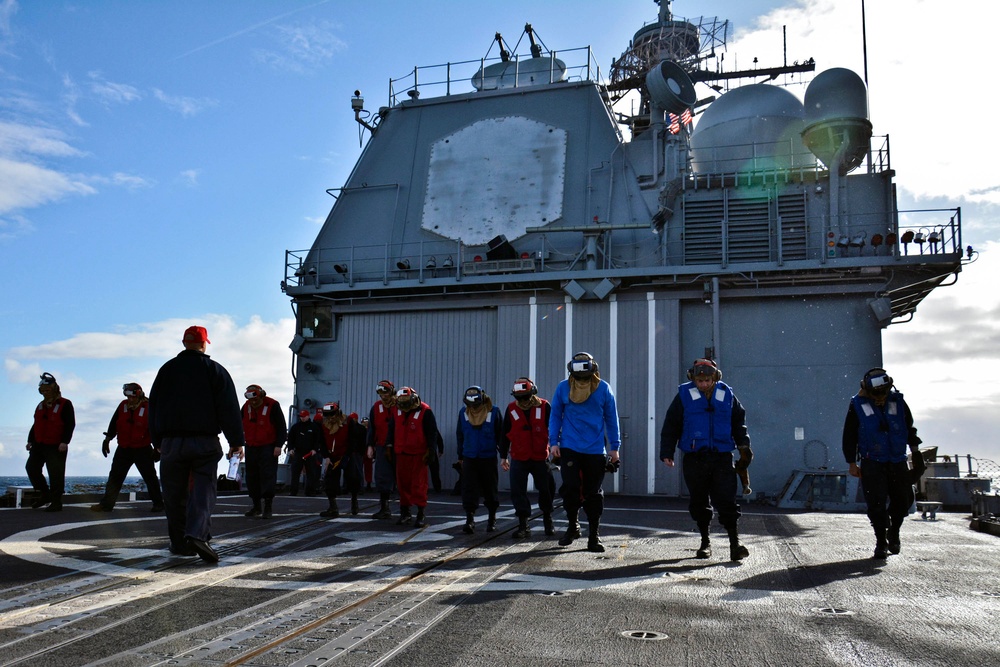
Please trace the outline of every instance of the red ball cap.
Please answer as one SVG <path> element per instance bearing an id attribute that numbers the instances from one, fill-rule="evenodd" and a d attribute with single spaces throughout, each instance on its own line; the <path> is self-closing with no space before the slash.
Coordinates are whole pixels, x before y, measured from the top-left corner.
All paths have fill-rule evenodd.
<path id="1" fill-rule="evenodd" d="M 183 342 L 210 343 L 206 328 L 199 326 L 192 326 L 185 330 L 183 337 Z"/>

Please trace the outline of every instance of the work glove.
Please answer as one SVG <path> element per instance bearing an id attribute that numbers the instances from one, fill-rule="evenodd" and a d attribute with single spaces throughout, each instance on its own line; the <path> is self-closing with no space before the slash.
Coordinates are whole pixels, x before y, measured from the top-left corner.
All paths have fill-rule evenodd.
<path id="1" fill-rule="evenodd" d="M 611 473 L 615 473 L 619 470 L 620 466 L 620 460 L 613 460 L 608 456 L 606 466 L 606 472 Z"/>
<path id="2" fill-rule="evenodd" d="M 741 471 L 748 469 L 753 459 L 753 453 L 750 447 L 746 446 L 747 447 L 740 447 L 739 452 L 740 456 L 735 465 L 736 470 Z"/>
<path id="3" fill-rule="evenodd" d="M 102 443 L 102 453 L 105 458 L 109 455 L 110 451 L 110 440 L 107 438 L 105 438 Z"/>

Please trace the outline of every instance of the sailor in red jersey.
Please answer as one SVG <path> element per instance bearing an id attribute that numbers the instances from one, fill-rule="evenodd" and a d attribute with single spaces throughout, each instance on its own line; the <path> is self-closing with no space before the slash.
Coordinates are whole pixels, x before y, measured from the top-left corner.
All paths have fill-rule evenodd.
<path id="1" fill-rule="evenodd" d="M 371 517 L 378 519 L 392 518 L 389 503 L 390 496 L 395 487 L 396 475 L 391 451 L 385 447 L 391 419 L 396 404 L 395 387 L 390 380 L 382 380 L 377 384 L 376 391 L 379 398 L 370 409 L 368 418 L 369 422 L 367 434 L 367 459 L 374 462 L 374 482 L 380 498 L 380 508 Z"/>
<path id="2" fill-rule="evenodd" d="M 329 503 L 328 509 L 321 512 L 320 516 L 328 518 L 336 518 L 340 516 L 335 498 L 346 489 L 351 495 L 351 513 L 356 516 L 359 512 L 358 494 L 361 488 L 363 471 L 362 462 L 365 451 L 366 434 L 364 429 L 357 421 L 356 414 L 344 415 L 337 401 L 323 405 L 323 434 L 325 441 L 324 454 L 324 486 Z"/>
<path id="3" fill-rule="evenodd" d="M 28 434 L 26 448 L 29 454 L 25 469 L 34 489 L 41 492 L 41 497 L 31 504 L 34 509 L 49 505 L 45 511 L 61 511 L 65 482 L 65 471 L 68 448 L 75 426 L 75 413 L 71 402 L 61 396 L 59 385 L 50 373 L 42 373 L 37 391 L 44 397 L 35 409 L 33 425 Z M 49 477 L 48 483 L 42 471 L 44 465 Z"/>
<path id="4" fill-rule="evenodd" d="M 549 465 L 549 436 L 548 429 L 551 407 L 548 401 L 537 396 L 537 388 L 528 377 L 520 377 L 515 380 L 511 394 L 516 399 L 507 406 L 503 421 L 504 438 L 500 442 L 501 467 L 510 473 L 510 488 L 511 498 L 519 524 L 512 536 L 517 540 L 531 535 L 527 524 L 532 510 L 527 489 L 528 478 L 531 474 L 538 493 L 538 507 L 542 510 L 544 531 L 547 536 L 555 535 L 552 516 L 555 483 Z"/>
<path id="5" fill-rule="evenodd" d="M 425 510 L 427 503 L 428 481 L 428 461 L 437 454 L 436 446 L 440 436 L 434 415 L 429 406 L 421 400 L 416 391 L 409 387 L 403 387 L 396 393 L 396 408 L 392 412 L 386 446 L 392 450 L 396 464 L 396 478 L 399 491 L 401 512 L 397 525 L 412 523 L 417 528 L 426 526 Z M 417 513 L 415 521 L 411 514 L 411 505 L 417 505 Z"/>
<path id="6" fill-rule="evenodd" d="M 243 428 L 246 440 L 245 459 L 246 481 L 248 493 L 252 501 L 252 507 L 245 513 L 246 517 L 268 519 L 272 517 L 272 507 L 277 479 L 278 462 L 286 436 L 286 422 L 279 404 L 273 399 L 267 396 L 263 388 L 255 384 L 251 384 L 246 388 L 245 395 L 246 401 L 241 410 Z"/>
<path id="7" fill-rule="evenodd" d="M 159 512 L 164 510 L 161 488 L 154 464 L 159 454 L 152 448 L 149 430 L 149 403 L 140 385 L 134 382 L 123 385 L 124 400 L 118 406 L 112 416 L 102 444 L 102 453 L 106 458 L 110 452 L 110 441 L 117 437 L 118 441 L 104 495 L 100 502 L 91 506 L 91 510 L 99 512 L 113 510 L 122 486 L 132 466 L 136 467 L 146 485 L 152 504 L 151 511 Z"/>

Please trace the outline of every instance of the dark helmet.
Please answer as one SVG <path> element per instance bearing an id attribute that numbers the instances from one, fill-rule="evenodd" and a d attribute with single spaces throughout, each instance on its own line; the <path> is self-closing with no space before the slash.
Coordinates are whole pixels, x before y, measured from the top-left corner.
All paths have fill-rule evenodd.
<path id="1" fill-rule="evenodd" d="M 891 389 L 894 383 L 893 378 L 889 376 L 886 370 L 882 368 L 873 368 L 866 372 L 861 382 L 861 388 L 871 395 L 886 395 Z"/>
<path id="2" fill-rule="evenodd" d="M 419 402 L 419 397 L 416 391 L 410 387 L 401 387 L 396 393 L 397 404 L 402 410 L 407 410 L 416 406 Z"/>
<path id="3" fill-rule="evenodd" d="M 248 399 L 262 398 L 266 396 L 266 392 L 257 384 L 250 384 L 246 389 L 244 396 Z"/>
<path id="4" fill-rule="evenodd" d="M 125 397 L 143 396 L 143 391 L 140 385 L 137 383 L 131 382 L 133 383 L 127 383 L 123 385 L 123 393 Z"/>
<path id="5" fill-rule="evenodd" d="M 482 403 L 486 398 L 486 394 L 480 386 L 474 385 L 466 388 L 463 400 L 466 405 L 474 405 Z"/>
<path id="6" fill-rule="evenodd" d="M 574 379 L 585 380 L 589 379 L 599 372 L 599 367 L 593 356 L 587 352 L 577 352 L 567 364 L 567 370 Z"/>
<path id="7" fill-rule="evenodd" d="M 711 376 L 713 380 L 718 381 L 722 379 L 722 373 L 715 361 L 707 358 L 701 358 L 694 361 L 691 368 L 687 371 L 687 376 L 689 380 L 693 380 L 697 377 L 702 376 Z"/>
<path id="8" fill-rule="evenodd" d="M 515 380 L 511 394 L 515 399 L 523 400 L 537 394 L 537 388 L 531 380 L 530 378 L 523 376 Z"/>

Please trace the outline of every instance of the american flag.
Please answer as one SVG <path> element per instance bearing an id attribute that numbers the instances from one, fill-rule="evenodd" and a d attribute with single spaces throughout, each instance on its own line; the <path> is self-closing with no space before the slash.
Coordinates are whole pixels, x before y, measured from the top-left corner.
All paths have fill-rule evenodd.
<path id="1" fill-rule="evenodd" d="M 681 121 L 686 125 L 691 123 L 693 119 L 693 115 L 690 108 L 683 111 L 680 117 Z"/>
<path id="2" fill-rule="evenodd" d="M 681 127 L 680 122 L 680 118 L 676 115 L 672 113 L 668 113 L 670 123 L 668 129 L 671 134 L 679 134 Z"/>

